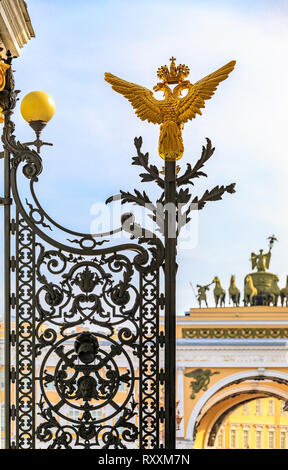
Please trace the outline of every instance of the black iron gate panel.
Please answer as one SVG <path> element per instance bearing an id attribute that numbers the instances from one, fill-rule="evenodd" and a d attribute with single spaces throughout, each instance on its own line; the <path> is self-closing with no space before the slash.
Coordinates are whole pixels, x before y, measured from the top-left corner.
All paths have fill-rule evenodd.
<path id="1" fill-rule="evenodd" d="M 25 220 L 17 208 L 16 215 L 15 303 L 16 307 L 15 329 L 12 333 L 15 364 L 11 363 L 12 379 L 15 384 L 15 393 L 11 405 L 15 427 L 12 431 L 12 446 L 19 448 L 62 448 L 79 447 L 90 448 L 159 447 L 159 294 L 159 269 L 141 268 L 137 261 L 145 260 L 147 253 L 143 246 L 132 245 L 96 250 L 88 257 L 84 248 L 72 253 L 57 243 L 53 246 L 35 234 L 34 222 Z"/>
<path id="2" fill-rule="evenodd" d="M 39 139 L 47 121 L 28 121 L 36 134 L 36 141 L 23 144 L 16 142 L 11 118 L 17 98 L 11 67 L 12 57 L 8 51 L 5 59 L 1 59 L 2 73 L 0 104 L 4 118 L 3 140 L 4 150 L 0 155 L 4 160 L 4 197 L 0 197 L 0 204 L 4 206 L 4 244 L 5 248 L 4 287 L 5 309 L 5 448 L 68 448 L 72 447 L 93 448 L 162 448 L 174 449 L 176 444 L 176 302 L 177 242 L 182 229 L 190 223 L 193 211 L 203 209 L 207 202 L 221 200 L 224 193 L 235 193 L 235 183 L 215 187 L 198 196 L 191 191 L 195 179 L 207 175 L 202 170 L 215 151 L 209 138 L 194 166 L 188 162 L 183 172 L 175 161 L 184 154 L 180 123 L 169 120 L 180 102 L 181 86 L 188 87 L 191 98 L 197 97 L 190 82 L 183 80 L 183 66 L 187 75 L 189 68 L 182 65 L 173 93 L 166 83 L 175 84 L 175 58 L 170 58 L 173 81 L 157 84 L 158 89 L 165 87 L 172 113 L 166 122 L 161 111 L 155 122 L 164 124 L 160 129 L 160 141 L 174 144 L 159 155 L 166 161 L 163 169 L 149 163 L 149 153 L 142 153 L 142 137 L 133 139 L 138 154 L 132 158 L 132 164 L 141 167 L 140 179 L 145 183 L 153 182 L 160 195 L 153 203 L 145 191 L 123 191 L 106 201 L 121 200 L 121 204 L 130 203 L 145 209 L 159 236 L 140 226 L 131 213 L 122 214 L 120 226 L 110 232 L 91 235 L 68 230 L 53 220 L 42 207 L 36 195 L 35 186 L 42 171 L 41 147 L 48 144 Z M 233 69 L 236 61 L 232 61 L 199 82 L 207 99 L 207 83 L 212 91 Z M 107 73 L 106 80 L 113 85 L 114 90 L 124 94 L 127 86 L 137 102 L 134 85 Z M 116 245 L 112 235 L 127 232 L 133 242 Z M 160 307 L 164 315 L 164 335 L 159 329 Z M 158 78 L 164 79 L 168 69 L 166 65 L 158 70 Z M 160 274 L 163 270 L 165 295 L 160 294 Z M 161 347 L 164 365 L 162 369 L 160 362 Z M 190 120 L 196 116 L 192 109 Z"/>
<path id="3" fill-rule="evenodd" d="M 6 448 L 156 448 L 160 448 L 160 427 L 165 415 L 160 404 L 160 389 L 164 381 L 164 373 L 160 366 L 159 349 L 165 345 L 159 329 L 160 299 L 160 270 L 164 257 L 164 248 L 160 239 L 138 226 L 129 214 L 123 215 L 119 229 L 103 234 L 84 234 L 66 229 L 56 222 L 45 212 L 36 196 L 35 187 L 42 170 L 42 157 L 27 145 L 16 142 L 13 134 L 14 126 L 11 117 L 17 93 L 10 90 L 9 101 L 4 110 L 5 120 L 3 136 L 6 177 L 9 181 L 9 211 L 5 211 L 5 226 L 10 228 L 6 234 L 6 285 L 5 290 L 6 358 Z M 113 245 L 113 233 L 127 231 L 135 242 Z"/>

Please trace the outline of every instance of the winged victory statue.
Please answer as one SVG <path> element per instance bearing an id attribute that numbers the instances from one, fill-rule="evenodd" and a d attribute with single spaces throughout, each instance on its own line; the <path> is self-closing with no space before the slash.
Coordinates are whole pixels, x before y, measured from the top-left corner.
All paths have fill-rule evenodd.
<path id="1" fill-rule="evenodd" d="M 105 80 L 112 85 L 112 87 L 116 92 L 120 93 L 129 100 L 135 110 L 136 114 L 140 119 L 160 125 L 159 148 L 158 146 L 159 155 L 165 160 L 177 160 L 181 158 L 184 151 L 184 147 L 182 137 L 182 131 L 185 123 L 189 120 L 195 118 L 197 114 L 202 115 L 201 108 L 205 108 L 205 101 L 211 98 L 220 82 L 226 79 L 235 66 L 236 61 L 231 61 L 222 67 L 193 84 L 186 79 L 190 71 L 187 65 L 181 64 L 177 66 L 175 64 L 176 59 L 173 56 L 170 60 L 170 70 L 166 65 L 159 68 L 157 72 L 157 76 L 161 81 L 152 89 L 156 92 L 161 90 L 164 94 L 164 99 L 159 100 L 154 97 L 152 91 L 145 87 L 124 80 L 110 73 L 105 73 Z M 186 88 L 188 91 L 186 96 L 181 97 L 181 94 Z M 167 85 L 176 85 L 173 90 Z"/>

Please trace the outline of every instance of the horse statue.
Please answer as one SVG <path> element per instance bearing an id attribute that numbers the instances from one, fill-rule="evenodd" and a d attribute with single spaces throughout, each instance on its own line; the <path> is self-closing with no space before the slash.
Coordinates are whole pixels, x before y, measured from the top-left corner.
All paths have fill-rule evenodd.
<path id="1" fill-rule="evenodd" d="M 222 288 L 221 283 L 218 277 L 217 276 L 213 279 L 212 283 L 215 283 L 215 287 L 213 291 L 214 295 L 215 303 L 216 308 L 218 305 L 219 300 L 220 302 L 220 307 L 224 306 L 225 308 L 225 296 L 226 294 L 224 289 Z"/>
<path id="2" fill-rule="evenodd" d="M 278 285 L 279 278 L 278 276 L 274 276 L 272 280 L 271 291 L 269 297 L 269 305 L 271 300 L 273 305 L 273 306 L 277 306 L 279 295 L 280 297 L 281 292 Z"/>
<path id="3" fill-rule="evenodd" d="M 282 308 L 284 305 L 284 299 L 286 299 L 286 308 L 288 305 L 288 274 L 286 277 L 286 287 L 281 289 L 280 291 L 281 303 Z M 288 404 L 288 401 L 287 402 Z"/>
<path id="4" fill-rule="evenodd" d="M 249 302 L 251 306 L 254 305 L 254 299 L 256 295 L 257 297 L 257 290 L 254 285 L 253 282 L 251 275 L 247 275 L 245 278 L 244 283 L 244 306 L 247 306 Z"/>
<path id="5" fill-rule="evenodd" d="M 235 276 L 236 275 L 232 275 L 230 280 L 229 293 L 229 305 L 231 300 L 232 300 L 233 304 L 233 306 L 239 307 L 240 299 L 240 290 L 236 287 Z"/>

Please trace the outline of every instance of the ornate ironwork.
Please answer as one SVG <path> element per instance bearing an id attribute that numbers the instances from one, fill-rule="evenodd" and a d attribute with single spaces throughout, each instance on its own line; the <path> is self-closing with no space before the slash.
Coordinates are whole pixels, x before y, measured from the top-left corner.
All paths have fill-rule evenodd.
<path id="1" fill-rule="evenodd" d="M 35 237 L 30 227 L 21 217 L 17 210 L 16 227 L 16 295 L 16 343 L 15 347 L 16 351 L 16 395 L 15 399 L 17 420 L 16 431 L 16 438 L 19 448 L 35 448 L 35 432 L 34 428 L 35 414 L 35 368 L 34 364 L 35 360 L 35 281 L 35 255 L 34 251 L 35 241 Z"/>
<path id="2" fill-rule="evenodd" d="M 157 251 L 149 267 L 147 251 L 137 250 L 136 261 L 128 257 L 122 246 L 107 250 L 99 250 L 89 257 L 72 253 L 40 241 L 26 221 L 18 214 L 16 226 L 17 267 L 16 298 L 17 307 L 16 344 L 17 367 L 16 374 L 17 431 L 15 444 L 16 448 L 34 448 L 42 444 L 51 448 L 89 447 L 123 448 L 132 443 L 141 447 L 159 447 L 159 414 L 157 397 L 159 393 L 159 301 L 159 267 L 162 261 Z M 136 426 L 135 418 L 141 406 L 142 429 L 146 430 L 139 434 L 139 419 Z M 88 330 L 81 333 L 71 333 L 71 329 L 79 326 Z M 145 424 L 147 417 L 151 418 L 148 432 Z M 40 423 L 34 428 L 35 412 Z M 105 409 L 105 417 L 99 415 L 98 411 Z M 139 287 L 134 283 L 137 270 Z M 36 406 L 37 388 L 34 383 L 38 384 L 38 401 Z M 77 418 L 71 418 L 75 412 L 80 414 Z M 121 384 L 127 389 L 120 392 Z M 52 392 L 53 401 L 49 396 Z"/>
<path id="3" fill-rule="evenodd" d="M 66 229 L 52 219 L 42 207 L 37 197 L 35 188 L 42 171 L 42 159 L 37 152 L 15 140 L 13 123 L 11 118 L 16 99 L 11 73 L 6 78 L 5 96 L 0 95 L 5 123 L 2 137 L 14 202 L 10 210 L 15 211 L 15 220 L 6 215 L 6 224 L 16 255 L 12 266 L 10 254 L 8 275 L 16 289 L 13 294 L 10 284 L 6 289 L 6 319 L 11 316 L 11 307 L 16 306 L 16 323 L 8 326 L 6 333 L 6 368 L 9 378 L 8 389 L 15 382 L 15 393 L 6 402 L 6 447 L 25 448 L 124 448 L 130 446 L 144 448 L 159 448 L 159 376 L 160 372 L 159 349 L 162 344 L 159 340 L 160 270 L 164 256 L 164 245 L 153 233 L 145 231 L 130 218 L 129 224 L 125 216 L 118 230 L 127 230 L 135 242 L 113 246 L 112 232 L 95 235 L 84 234 Z M 56 238 L 60 231 L 66 234 L 66 243 Z M 11 415 L 14 422 L 11 428 Z"/>
<path id="4" fill-rule="evenodd" d="M 23 144 L 15 140 L 12 116 L 18 93 L 14 88 L 13 74 L 10 66 L 6 73 L 5 87 L 0 93 L 0 104 L 4 117 L 4 128 L 2 138 L 4 148 L 5 182 L 4 196 L 0 201 L 5 207 L 5 400 L 6 404 L 5 425 L 6 448 L 116 448 L 135 447 L 144 448 L 175 447 L 175 372 L 176 348 L 175 335 L 176 247 L 180 231 L 191 218 L 191 202 L 202 209 L 208 201 L 220 200 L 225 192 L 234 193 L 234 184 L 216 187 L 199 198 L 190 194 L 189 187 L 195 178 L 206 175 L 201 170 L 214 151 L 209 138 L 194 168 L 189 163 L 185 172 L 178 176 L 175 161 L 165 161 L 164 178 L 156 165 L 149 165 L 149 155 L 141 153 L 142 137 L 134 139 L 137 152 L 132 164 L 141 166 L 146 172 L 139 174 L 143 182 L 155 182 L 162 192 L 154 204 L 145 192 L 135 190 L 135 194 L 123 191 L 118 196 L 122 203 L 135 203 L 148 209 L 160 236 L 139 226 L 132 213 L 124 214 L 118 228 L 108 232 L 91 235 L 66 229 L 47 214 L 36 195 L 43 166 L 39 152 L 44 142 L 40 141 Z M 131 242 L 117 245 L 113 244 L 113 233 L 121 231 L 130 233 Z M 165 308 L 165 333 L 159 333 L 160 308 Z M 160 293 L 160 281 L 161 267 L 164 271 L 165 293 Z M 165 421 L 165 442 L 160 438 L 159 425 Z M 165 387 L 165 403 L 163 408 L 160 398 L 160 387 Z M 160 348 L 164 348 L 165 365 L 160 365 Z M 11 66 L 11 53 L 3 62 Z M 168 204 L 173 205 L 173 214 L 167 209 Z M 15 309 L 16 315 L 15 329 L 13 314 Z"/>

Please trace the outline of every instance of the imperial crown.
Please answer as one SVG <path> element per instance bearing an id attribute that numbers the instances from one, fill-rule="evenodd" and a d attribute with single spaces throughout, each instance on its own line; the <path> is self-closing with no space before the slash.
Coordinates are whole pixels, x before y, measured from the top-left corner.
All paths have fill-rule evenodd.
<path id="1" fill-rule="evenodd" d="M 183 82 L 185 77 L 186 78 L 189 74 L 190 70 L 189 67 L 184 64 L 180 64 L 176 67 L 175 63 L 176 59 L 172 56 L 173 57 L 169 60 L 171 61 L 170 68 L 170 72 L 169 70 L 167 66 L 167 65 L 162 66 L 158 68 L 157 73 L 158 78 L 164 83 L 167 84 L 175 84 Z"/>

